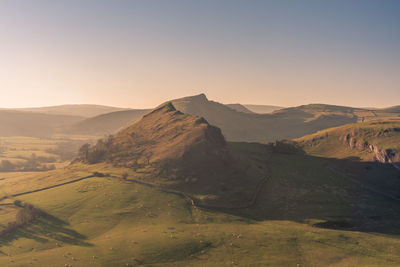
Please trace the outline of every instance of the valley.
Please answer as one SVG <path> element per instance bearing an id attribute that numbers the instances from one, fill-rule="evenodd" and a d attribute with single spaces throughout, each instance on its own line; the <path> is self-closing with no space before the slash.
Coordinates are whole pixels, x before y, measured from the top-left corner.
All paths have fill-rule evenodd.
<path id="1" fill-rule="evenodd" d="M 151 1 L 41 0 L 0 0 L 0 267 L 400 267 L 400 1 L 389 0 L 301 1 L 241 1 L 155 0 Z"/>
<path id="2" fill-rule="evenodd" d="M 205 119 L 180 112 L 171 101 L 160 106 L 135 120 L 125 128 L 106 138 L 59 133 L 48 139 L 31 137 L 2 137 L 2 158 L 11 162 L 26 161 L 34 154 L 38 157 L 51 157 L 56 167 L 52 170 L 20 171 L 2 171 L 0 183 L 0 230 L 8 233 L 0 235 L 0 265 L 5 266 L 240 266 L 400 266 L 400 225 L 400 171 L 389 164 L 398 160 L 396 156 L 389 162 L 379 161 L 369 147 L 369 143 L 398 155 L 398 121 L 391 118 L 360 122 L 323 130 L 294 140 L 265 143 L 226 140 L 219 129 L 211 125 Z M 10 228 L 18 213 L 30 204 L 41 210 L 40 215 L 31 222 Z M 72 154 L 66 154 L 66 148 L 71 148 Z"/>

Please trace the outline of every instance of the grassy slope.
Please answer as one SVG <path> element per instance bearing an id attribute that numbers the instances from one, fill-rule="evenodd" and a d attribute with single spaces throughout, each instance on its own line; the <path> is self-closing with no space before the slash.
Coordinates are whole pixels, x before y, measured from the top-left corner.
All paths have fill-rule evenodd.
<path id="1" fill-rule="evenodd" d="M 297 139 L 303 146 L 304 150 L 308 153 L 312 155 L 334 158 L 358 157 L 361 159 L 369 161 L 373 160 L 374 154 L 367 149 L 362 150 L 358 149 L 352 149 L 341 140 L 340 138 L 349 134 L 355 137 L 357 140 L 364 141 L 379 147 L 381 149 L 391 149 L 400 153 L 400 120 L 386 120 L 384 121 L 373 121 L 362 123 L 350 124 L 335 128 L 325 130 Z"/>
<path id="2" fill-rule="evenodd" d="M 43 219 L 11 236 L 0 239 L 0 265 L 17 266 L 33 263 L 29 266 L 63 266 L 68 263 L 74 266 L 127 266 L 125 264 L 155 266 L 230 266 L 234 265 L 309 266 L 398 266 L 400 262 L 400 242 L 398 225 L 393 225 L 390 216 L 398 216 L 399 210 L 398 203 L 371 192 L 327 169 L 327 165 L 335 167 L 344 166 L 342 162 L 302 155 L 272 153 L 264 145 L 237 143 L 232 145 L 239 154 L 250 153 L 255 161 L 268 161 L 271 173 L 269 181 L 264 186 L 256 206 L 242 210 L 207 210 L 193 207 L 182 197 L 118 179 L 126 169 L 118 169 L 105 164 L 89 165 L 76 164 L 65 169 L 41 174 L 26 174 L 7 178 L 3 183 L 7 183 L 7 194 L 14 193 L 28 189 L 27 181 L 37 187 L 86 175 L 93 171 L 101 171 L 113 175 L 108 178 L 93 178 L 45 191 L 19 197 L 18 199 L 34 204 L 55 217 Z M 335 230 L 313 227 L 318 222 L 349 219 L 357 229 Z M 11 219 L 16 210 L 10 206 L 1 206 L 2 224 Z M 130 178 L 140 178 L 140 174 L 128 170 Z M 384 216 L 379 219 L 367 219 L 371 217 Z M 9 199 L 0 204 L 13 201 Z"/>

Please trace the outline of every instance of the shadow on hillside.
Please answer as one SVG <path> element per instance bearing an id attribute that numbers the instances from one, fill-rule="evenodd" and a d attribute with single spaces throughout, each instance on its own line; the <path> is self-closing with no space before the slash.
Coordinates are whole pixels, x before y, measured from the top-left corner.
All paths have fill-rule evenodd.
<path id="1" fill-rule="evenodd" d="M 37 219 L 32 223 L 28 225 L 20 226 L 10 233 L 0 238 L 0 247 L 5 246 L 9 244 L 18 239 L 23 238 L 34 240 L 40 243 L 46 243 L 55 240 L 61 243 L 60 245 L 64 244 L 89 247 L 87 246 L 94 246 L 86 241 L 87 237 L 83 235 L 72 229 L 68 228 L 68 223 L 52 215 L 45 213 L 43 216 Z"/>
<path id="2" fill-rule="evenodd" d="M 220 211 L 241 217 L 246 219 L 259 221 L 266 220 L 285 220 L 306 223 L 321 228 L 380 233 L 400 236 L 400 171 L 389 164 L 384 164 L 376 162 L 361 162 L 359 157 L 350 157 L 343 159 L 325 158 L 307 155 L 299 146 L 290 142 L 277 142 L 269 146 L 270 154 L 267 160 L 269 168 L 268 180 L 262 187 L 254 206 L 244 209 L 217 209 Z"/>

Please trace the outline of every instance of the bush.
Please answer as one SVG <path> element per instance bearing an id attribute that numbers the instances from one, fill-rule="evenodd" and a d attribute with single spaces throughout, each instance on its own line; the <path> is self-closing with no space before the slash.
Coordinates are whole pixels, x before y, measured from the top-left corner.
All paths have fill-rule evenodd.
<path id="1" fill-rule="evenodd" d="M 93 172 L 92 175 L 96 177 L 106 177 L 107 175 L 103 173 L 99 172 Z"/>

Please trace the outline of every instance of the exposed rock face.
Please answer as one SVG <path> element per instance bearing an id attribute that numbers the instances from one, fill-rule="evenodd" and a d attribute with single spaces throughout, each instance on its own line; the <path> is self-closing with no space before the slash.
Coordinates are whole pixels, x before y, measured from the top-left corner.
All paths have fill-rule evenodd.
<path id="1" fill-rule="evenodd" d="M 368 147 L 370 151 L 374 153 L 375 155 L 375 159 L 380 162 L 383 163 L 393 163 L 400 162 L 400 155 L 392 150 L 390 149 L 383 150 L 378 147 L 374 145 L 370 144 Z"/>
<path id="2" fill-rule="evenodd" d="M 361 151 L 366 149 L 373 153 L 374 153 L 374 157 L 376 161 L 383 163 L 393 163 L 400 162 L 400 155 L 394 151 L 390 149 L 388 149 L 384 150 L 373 144 L 370 144 L 362 138 L 362 133 L 353 131 L 352 133 L 349 133 L 340 137 L 340 139 L 344 144 L 349 146 L 352 149 L 356 149 Z"/>

